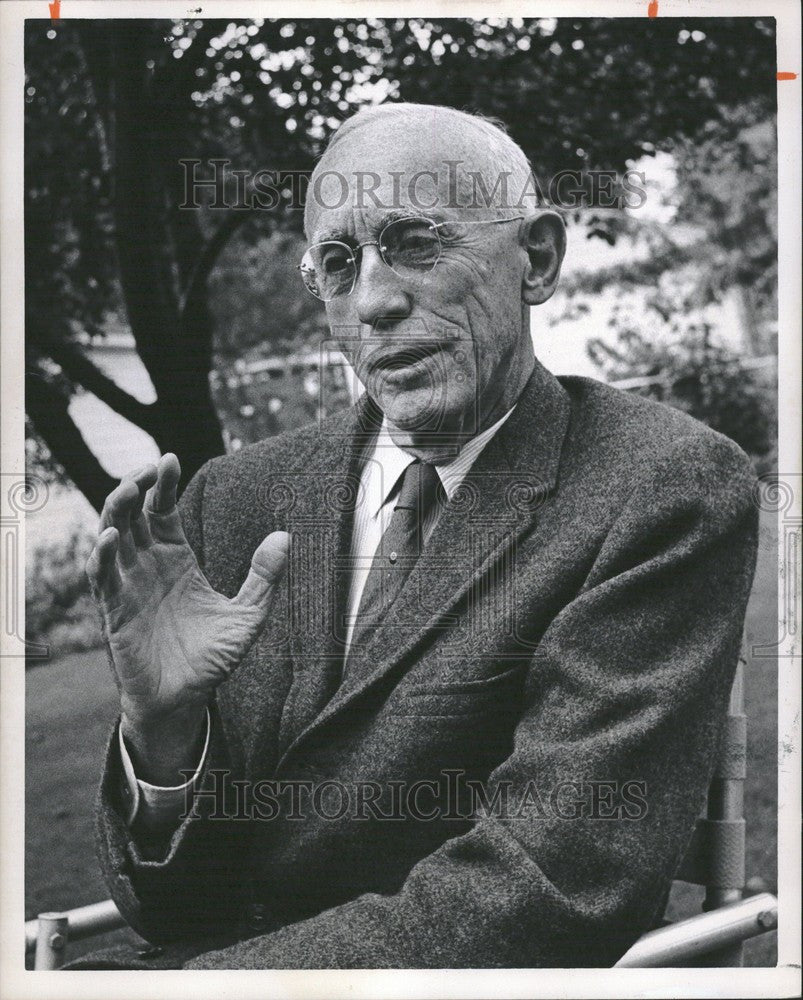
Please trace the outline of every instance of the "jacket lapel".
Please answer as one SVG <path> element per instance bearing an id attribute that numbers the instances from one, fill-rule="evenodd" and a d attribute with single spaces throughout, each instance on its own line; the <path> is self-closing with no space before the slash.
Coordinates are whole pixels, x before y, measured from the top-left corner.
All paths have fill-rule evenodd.
<path id="1" fill-rule="evenodd" d="M 332 668 L 314 682 L 307 713 L 295 714 L 291 743 L 283 742 L 285 757 L 307 736 L 351 705 L 356 698 L 396 669 L 407 669 L 416 646 L 433 634 L 456 625 L 455 606 L 468 595 L 468 607 L 483 588 L 498 586 L 492 571 L 534 525 L 536 513 L 556 484 L 561 450 L 570 419 L 569 396 L 554 377 L 538 363 L 514 411 L 480 455 L 459 489 L 445 505 L 431 538 L 388 615 L 362 652 L 372 669 L 353 671 L 353 680 L 338 686 L 343 644 L 332 643 Z M 371 438 L 362 430 L 350 447 L 344 476 L 358 476 L 363 454 Z M 333 613 L 342 621 L 349 581 L 342 577 L 333 596 Z M 337 553 L 349 555 L 351 521 L 340 523 L 336 531 Z M 357 412 L 357 427 L 365 427 L 365 404 Z M 371 413 L 373 420 L 381 419 L 381 414 Z"/>
<path id="2" fill-rule="evenodd" d="M 365 397 L 339 421 L 325 429 L 326 439 L 318 442 L 320 453 L 308 469 L 295 469 L 291 477 L 276 476 L 266 490 L 281 502 L 286 498 L 290 509 L 276 524 L 291 533 L 292 543 L 288 572 L 288 586 L 293 679 L 282 718 L 278 744 L 282 747 L 314 720 L 334 694 L 341 681 L 344 630 L 342 626 L 348 594 L 348 581 L 341 553 L 349 554 L 355 505 L 360 499 L 360 475 L 365 456 L 381 423 L 381 415 Z"/>

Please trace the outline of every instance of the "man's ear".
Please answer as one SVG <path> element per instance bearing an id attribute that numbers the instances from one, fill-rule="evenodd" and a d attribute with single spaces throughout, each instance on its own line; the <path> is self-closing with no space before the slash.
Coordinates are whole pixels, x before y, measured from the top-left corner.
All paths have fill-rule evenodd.
<path id="1" fill-rule="evenodd" d="M 522 228 L 522 240 L 529 259 L 522 283 L 522 300 L 529 305 L 538 305 L 549 299 L 556 289 L 566 248 L 566 234 L 564 222 L 558 213 L 545 209 L 532 214 L 525 219 Z"/>

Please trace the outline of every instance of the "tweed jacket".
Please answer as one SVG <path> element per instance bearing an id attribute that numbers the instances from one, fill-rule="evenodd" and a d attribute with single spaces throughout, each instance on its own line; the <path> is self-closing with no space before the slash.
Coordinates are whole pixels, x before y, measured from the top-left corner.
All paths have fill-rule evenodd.
<path id="1" fill-rule="evenodd" d="M 555 378 L 538 364 L 519 402 L 449 502 L 402 592 L 361 653 L 363 666 L 340 679 L 350 525 L 359 494 L 360 463 L 378 416 L 365 401 L 332 419 L 207 462 L 179 501 L 186 533 L 212 586 L 230 597 L 237 593 L 259 541 L 278 527 L 294 535 L 289 570 L 269 623 L 245 659 L 214 697 L 209 751 L 195 804 L 172 835 L 128 829 L 116 734 L 112 734 L 100 791 L 97 827 L 101 862 L 112 896 L 133 928 L 166 948 L 161 963 L 194 968 L 389 968 L 609 966 L 662 915 L 666 895 L 705 797 L 737 656 L 756 555 L 757 515 L 750 462 L 734 443 L 680 412 L 580 377 Z"/>

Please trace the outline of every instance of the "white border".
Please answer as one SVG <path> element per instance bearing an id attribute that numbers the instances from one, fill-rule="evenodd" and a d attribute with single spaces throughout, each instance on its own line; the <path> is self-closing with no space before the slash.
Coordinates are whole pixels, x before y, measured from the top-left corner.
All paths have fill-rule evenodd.
<path id="1" fill-rule="evenodd" d="M 779 997 L 800 995 L 800 700 L 799 659 L 779 661 L 779 742 L 787 748 L 779 773 L 779 967 L 775 969 L 587 970 L 503 970 L 275 972 L 137 972 L 37 973 L 24 971 L 23 843 L 24 667 L 22 660 L 0 660 L 0 759 L 3 777 L 0 807 L 0 899 L 3 931 L 0 941 L 0 994 L 4 999 L 81 997 L 111 1000 L 115 997 L 162 1000 L 165 995 L 224 998 L 277 997 L 367 998 L 426 997 L 666 997 Z M 779 405 L 781 428 L 779 467 L 782 477 L 801 473 L 801 183 L 801 23 L 797 0 L 659 0 L 658 17 L 765 16 L 777 19 L 778 70 L 796 72 L 797 80 L 778 82 L 779 186 Z M 3 402 L 0 464 L 4 472 L 24 471 L 24 412 L 20 360 L 23 356 L 23 185 L 23 19 L 49 17 L 47 0 L 0 2 L 0 43 L 2 50 L 0 85 L 0 221 L 3 225 L 0 243 L 0 390 Z M 561 0 L 490 2 L 419 2 L 302 0 L 257 2 L 186 0 L 61 0 L 60 18 L 121 17 L 156 18 L 189 17 L 191 8 L 202 5 L 202 18 L 253 17 L 417 16 L 646 17 L 647 0 Z M 798 580 L 797 652 L 800 656 L 800 584 Z"/>

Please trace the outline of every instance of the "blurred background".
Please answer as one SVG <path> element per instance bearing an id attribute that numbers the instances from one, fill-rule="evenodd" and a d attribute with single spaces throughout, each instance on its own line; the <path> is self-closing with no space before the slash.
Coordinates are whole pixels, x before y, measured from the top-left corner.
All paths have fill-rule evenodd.
<path id="1" fill-rule="evenodd" d="M 531 316 L 536 354 L 551 371 L 593 376 L 682 408 L 737 441 L 752 457 L 759 476 L 775 469 L 777 409 L 777 264 L 775 42 L 773 19 L 634 19 L 146 20 L 26 21 L 25 160 L 26 444 L 29 474 L 47 484 L 47 504 L 27 516 L 26 631 L 29 649 L 26 799 L 26 916 L 106 898 L 92 853 L 91 811 L 104 740 L 115 715 L 115 696 L 84 574 L 99 509 L 120 476 L 169 450 L 177 452 L 187 479 L 207 458 L 311 421 L 348 404 L 355 386 L 340 358 L 323 348 L 328 334 L 322 307 L 304 291 L 295 266 L 303 251 L 302 212 L 289 182 L 269 211 L 239 197 L 234 171 L 309 172 L 337 124 L 365 104 L 400 100 L 445 104 L 498 117 L 529 156 L 542 187 L 561 170 L 641 171 L 647 198 L 634 209 L 580 208 L 566 213 L 570 244 L 559 293 Z M 776 660 L 767 652 L 748 662 L 748 876 L 776 888 Z M 777 638 L 776 512 L 761 511 L 761 556 L 747 623 L 748 646 L 771 646 Z M 196 177 L 212 177 L 214 159 L 229 161 L 229 181 L 199 193 L 199 208 L 186 208 L 184 160 L 197 160 Z M 774 935 L 766 935 L 747 949 L 751 965 L 775 965 Z M 700 900 L 691 888 L 672 900 L 677 913 L 694 912 Z"/>

